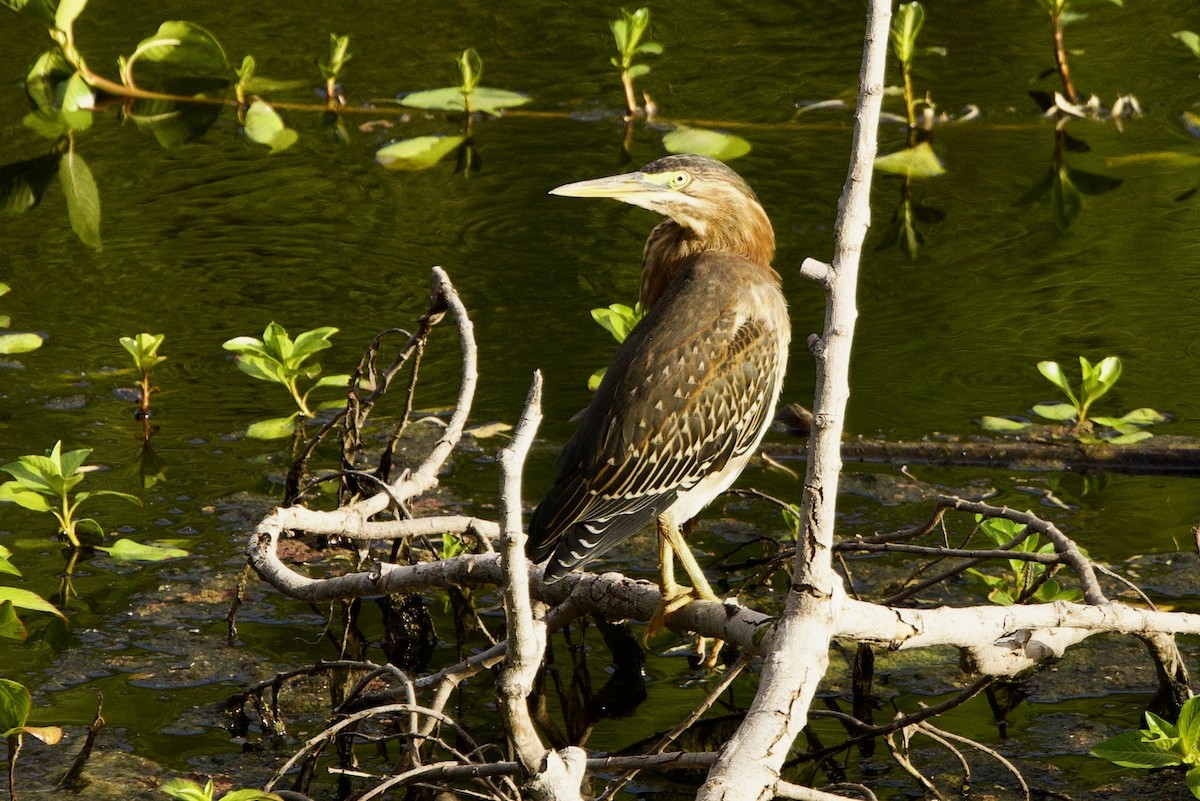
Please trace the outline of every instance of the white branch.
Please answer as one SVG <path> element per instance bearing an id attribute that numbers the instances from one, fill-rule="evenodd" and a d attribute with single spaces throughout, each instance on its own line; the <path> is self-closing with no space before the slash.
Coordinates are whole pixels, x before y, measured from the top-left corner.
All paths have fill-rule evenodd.
<path id="1" fill-rule="evenodd" d="M 841 198 L 835 237 L 835 254 L 826 284 L 826 315 L 823 334 L 815 344 L 817 374 L 813 426 L 810 438 L 796 566 L 783 618 L 777 624 L 773 649 L 764 661 L 759 689 L 743 723 L 725 747 L 699 794 L 698 801 L 743 801 L 768 798 L 779 780 L 781 768 L 797 735 L 807 723 L 808 708 L 828 665 L 828 643 L 834 631 L 834 599 L 840 585 L 831 561 L 838 482 L 841 468 L 840 446 L 849 391 L 850 354 L 856 316 L 856 286 L 860 253 L 870 221 L 870 187 L 884 83 L 890 16 L 890 0 L 870 0 L 849 173 Z"/>

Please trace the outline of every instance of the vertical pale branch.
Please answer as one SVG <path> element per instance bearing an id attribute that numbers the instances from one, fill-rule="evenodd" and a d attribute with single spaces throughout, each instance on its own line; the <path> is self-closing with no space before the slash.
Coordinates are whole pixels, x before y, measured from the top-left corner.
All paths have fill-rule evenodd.
<path id="1" fill-rule="evenodd" d="M 501 561 L 505 581 L 503 591 L 508 637 L 505 664 L 497 685 L 502 715 L 524 773 L 530 777 L 529 789 L 535 798 L 551 801 L 579 801 L 586 756 L 579 748 L 566 749 L 562 755 L 549 749 L 540 741 L 527 704 L 546 645 L 545 606 L 540 604 L 536 618 L 529 588 L 528 562 L 525 553 L 526 536 L 522 528 L 521 474 L 524 461 L 541 419 L 542 375 L 535 372 L 524 410 L 511 442 L 499 455 L 501 472 L 500 519 L 503 542 Z"/>
<path id="2" fill-rule="evenodd" d="M 831 564 L 836 496 L 841 465 L 840 447 L 849 392 L 850 353 L 856 317 L 856 285 L 860 255 L 870 220 L 869 196 L 884 81 L 891 11 L 889 0 L 870 0 L 849 173 L 839 206 L 832 267 L 807 264 L 802 273 L 822 279 L 826 289 L 826 317 L 823 335 L 809 339 L 817 364 L 817 383 L 802 510 L 802 526 L 797 549 L 797 564 L 785 612 L 777 624 L 772 649 L 764 662 L 760 688 L 742 725 L 727 744 L 698 797 L 699 801 L 769 799 L 774 795 L 784 761 L 794 741 L 807 722 L 809 706 L 828 665 L 828 645 L 843 592 Z"/>

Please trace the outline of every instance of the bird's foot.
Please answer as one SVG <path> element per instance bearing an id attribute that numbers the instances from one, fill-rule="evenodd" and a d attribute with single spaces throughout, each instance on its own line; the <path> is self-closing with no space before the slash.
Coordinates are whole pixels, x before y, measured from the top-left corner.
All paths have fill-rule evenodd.
<path id="1" fill-rule="evenodd" d="M 662 599 L 657 610 L 647 623 L 643 639 L 643 645 L 648 646 L 649 640 L 665 628 L 667 620 L 670 616 L 695 600 L 721 600 L 707 588 L 696 589 L 681 585 L 674 584 L 663 589 Z M 708 671 L 715 667 L 724 644 L 722 640 L 696 635 L 694 643 L 694 657 L 688 657 L 693 667 L 701 665 Z"/>

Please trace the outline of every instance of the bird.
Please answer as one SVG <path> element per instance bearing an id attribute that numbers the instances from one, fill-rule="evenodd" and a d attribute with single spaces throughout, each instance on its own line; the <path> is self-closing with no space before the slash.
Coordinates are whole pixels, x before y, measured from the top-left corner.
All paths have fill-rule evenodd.
<path id="1" fill-rule="evenodd" d="M 661 615 L 693 599 L 718 600 L 685 542 L 681 529 L 733 483 L 747 465 L 770 426 L 784 380 L 791 329 L 779 274 L 772 267 L 776 237 L 766 212 L 747 182 L 721 161 L 702 155 L 670 155 L 649 163 L 638 171 L 562 185 L 549 192 L 559 196 L 614 199 L 661 214 L 664 219 L 651 231 L 643 250 L 640 297 L 645 314 L 619 347 L 596 392 L 559 457 L 557 478 L 534 512 L 528 527 L 527 553 L 534 563 L 547 562 L 542 580 L 553 583 L 657 521 Z M 674 558 L 678 558 L 692 584 L 689 588 L 675 582 Z"/>

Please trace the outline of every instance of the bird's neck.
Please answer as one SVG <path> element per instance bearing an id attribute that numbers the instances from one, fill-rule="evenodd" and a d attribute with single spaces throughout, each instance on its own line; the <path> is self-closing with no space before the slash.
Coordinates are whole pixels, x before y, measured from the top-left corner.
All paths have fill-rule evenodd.
<path id="1" fill-rule="evenodd" d="M 781 280 L 771 266 L 775 250 L 775 238 L 772 226 L 764 211 L 760 207 L 737 219 L 713 221 L 701 232 L 682 225 L 671 219 L 666 219 L 653 229 L 645 245 L 640 300 L 644 309 L 649 310 L 672 282 L 685 262 L 699 253 L 710 251 L 728 252 L 743 256 L 769 273 L 777 284 Z"/>

